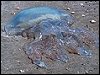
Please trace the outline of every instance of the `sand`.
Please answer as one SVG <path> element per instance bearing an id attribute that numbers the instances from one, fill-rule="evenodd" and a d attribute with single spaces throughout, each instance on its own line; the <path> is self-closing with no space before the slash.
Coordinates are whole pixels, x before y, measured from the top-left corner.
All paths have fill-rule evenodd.
<path id="1" fill-rule="evenodd" d="M 93 53 L 91 58 L 85 58 L 78 55 L 73 54 L 69 54 L 70 60 L 66 63 L 56 62 L 52 62 L 52 66 L 47 69 L 43 69 L 38 67 L 34 64 L 32 64 L 30 60 L 27 57 L 27 56 L 22 49 L 22 47 L 27 40 L 25 38 L 19 37 L 5 37 L 2 29 L 1 30 L 1 73 L 4 74 L 99 74 L 99 49 L 95 50 L 92 50 Z M 70 14 L 72 11 L 72 14 L 75 18 L 74 22 L 75 21 L 73 26 L 75 27 L 80 26 L 88 26 L 89 29 L 96 32 L 99 36 L 99 1 L 2 1 L 1 8 L 1 29 L 14 15 L 15 14 L 19 11 L 26 8 L 40 6 L 44 6 L 42 5 L 48 6 L 52 6 L 60 8 L 65 10 L 69 10 Z M 90 20 L 94 20 L 97 22 L 93 23 L 90 23 Z"/>

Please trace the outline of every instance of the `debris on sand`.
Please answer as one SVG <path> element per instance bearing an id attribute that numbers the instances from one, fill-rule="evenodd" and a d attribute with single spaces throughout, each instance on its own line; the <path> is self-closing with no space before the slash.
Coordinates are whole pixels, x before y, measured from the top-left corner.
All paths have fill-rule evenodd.
<path id="1" fill-rule="evenodd" d="M 95 23 L 97 21 L 93 20 L 90 20 L 90 23 Z"/>
<path id="2" fill-rule="evenodd" d="M 14 9 L 18 10 L 21 8 L 17 7 Z"/>
<path id="3" fill-rule="evenodd" d="M 26 71 L 22 70 L 19 70 L 19 72 L 21 72 L 22 73 Z"/>
<path id="4" fill-rule="evenodd" d="M 75 12 L 71 12 L 71 14 L 75 14 Z"/>

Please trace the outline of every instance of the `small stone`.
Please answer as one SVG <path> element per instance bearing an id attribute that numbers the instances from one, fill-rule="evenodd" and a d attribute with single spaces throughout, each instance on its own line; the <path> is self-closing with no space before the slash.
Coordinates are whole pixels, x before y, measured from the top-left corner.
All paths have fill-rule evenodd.
<path id="1" fill-rule="evenodd" d="M 93 23 L 97 22 L 94 20 L 89 21 L 92 23 Z"/>
<path id="2" fill-rule="evenodd" d="M 15 15 L 15 13 L 13 12 L 10 14 Z"/>
<path id="3" fill-rule="evenodd" d="M 66 68 L 66 70 L 69 70 L 69 68 Z"/>
<path id="4" fill-rule="evenodd" d="M 19 62 L 21 61 L 17 60 L 18 63 L 21 63 Z"/>
<path id="5" fill-rule="evenodd" d="M 68 20 L 68 24 L 70 24 L 70 22 Z"/>
<path id="6" fill-rule="evenodd" d="M 89 70 L 89 72 L 92 72 L 94 70 Z"/>
<path id="7" fill-rule="evenodd" d="M 2 64 L 2 61 L 1 62 Z"/>
<path id="8" fill-rule="evenodd" d="M 71 69 L 69 68 L 65 68 L 66 70 L 71 71 Z"/>
<path id="9" fill-rule="evenodd" d="M 71 12 L 71 14 L 74 14 L 76 12 Z"/>
<path id="10" fill-rule="evenodd" d="M 83 17 L 86 15 L 82 14 L 82 18 Z"/>
<path id="11" fill-rule="evenodd" d="M 68 10 L 70 10 L 69 6 L 67 9 Z"/>
<path id="12" fill-rule="evenodd" d="M 18 10 L 21 8 L 17 7 L 14 9 Z"/>
<path id="13" fill-rule="evenodd" d="M 25 71 L 23 70 L 18 70 L 22 73 Z"/>
<path id="14" fill-rule="evenodd" d="M 85 70 L 85 74 L 88 74 L 88 72 L 89 71 Z"/>
<path id="15" fill-rule="evenodd" d="M 86 65 L 82 63 L 81 65 Z"/>
<path id="16" fill-rule="evenodd" d="M 83 6 L 83 3 L 80 3 L 81 6 Z"/>
<path id="17" fill-rule="evenodd" d="M 17 50 L 22 50 L 20 48 Z"/>

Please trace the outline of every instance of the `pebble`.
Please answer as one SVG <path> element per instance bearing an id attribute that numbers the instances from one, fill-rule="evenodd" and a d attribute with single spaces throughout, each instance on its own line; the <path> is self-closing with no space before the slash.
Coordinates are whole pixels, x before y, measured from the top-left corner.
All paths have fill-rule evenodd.
<path id="1" fill-rule="evenodd" d="M 19 62 L 21 61 L 17 60 L 18 63 L 21 63 Z"/>
<path id="2" fill-rule="evenodd" d="M 95 20 L 91 20 L 90 23 L 95 23 L 96 21 Z"/>
<path id="3" fill-rule="evenodd" d="M 66 70 L 69 70 L 69 68 L 66 68 Z"/>
<path id="4" fill-rule="evenodd" d="M 82 18 L 83 17 L 86 15 L 82 14 Z"/>
<path id="5" fill-rule="evenodd" d="M 88 74 L 88 72 L 89 71 L 85 70 L 85 74 Z"/>
<path id="6" fill-rule="evenodd" d="M 70 22 L 68 20 L 68 24 L 70 24 Z"/>
<path id="7" fill-rule="evenodd" d="M 86 65 L 82 63 L 81 65 L 85 65 L 84 66 Z"/>
<path id="8" fill-rule="evenodd" d="M 17 7 L 14 9 L 18 10 L 21 8 Z"/>
<path id="9" fill-rule="evenodd" d="M 67 9 L 68 10 L 70 10 L 69 6 Z"/>
<path id="10" fill-rule="evenodd" d="M 80 3 L 81 6 L 83 6 L 83 3 Z"/>
<path id="11" fill-rule="evenodd" d="M 73 71 L 69 68 L 66 68 L 66 70 L 71 71 Z"/>
<path id="12" fill-rule="evenodd" d="M 71 14 L 74 14 L 76 12 L 71 12 Z"/>
<path id="13" fill-rule="evenodd" d="M 13 12 L 11 14 L 13 15 L 17 14 Z"/>
<path id="14" fill-rule="evenodd" d="M 25 71 L 23 70 L 18 70 L 22 73 Z"/>
<path id="15" fill-rule="evenodd" d="M 94 70 L 89 70 L 89 72 L 92 72 Z"/>
<path id="16" fill-rule="evenodd" d="M 20 51 L 22 49 L 19 48 L 18 50 Z"/>

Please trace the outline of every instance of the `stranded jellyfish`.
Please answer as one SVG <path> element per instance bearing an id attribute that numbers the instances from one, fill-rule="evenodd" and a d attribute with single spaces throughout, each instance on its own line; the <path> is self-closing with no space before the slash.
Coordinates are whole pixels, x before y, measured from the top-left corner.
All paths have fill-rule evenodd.
<path id="1" fill-rule="evenodd" d="M 94 32 L 90 31 L 86 28 L 84 27 L 72 28 L 71 25 L 73 24 L 74 20 L 72 15 L 67 11 L 60 9 L 52 7 L 35 7 L 33 8 L 25 9 L 16 14 L 12 19 L 7 25 L 5 25 L 4 29 L 7 35 L 12 36 L 16 35 L 17 36 L 27 37 L 28 39 L 33 38 L 35 38 L 30 42 L 28 43 L 23 46 L 23 49 L 27 55 L 32 61 L 32 62 L 40 67 L 42 67 L 46 68 L 47 66 L 47 64 L 43 58 L 44 57 L 48 59 L 50 59 L 54 61 L 59 60 L 66 63 L 69 59 L 68 54 L 67 56 L 67 51 L 70 53 L 76 54 L 87 57 L 91 57 L 92 54 L 90 50 L 94 47 L 96 48 L 99 47 L 99 43 L 98 38 Z"/>

